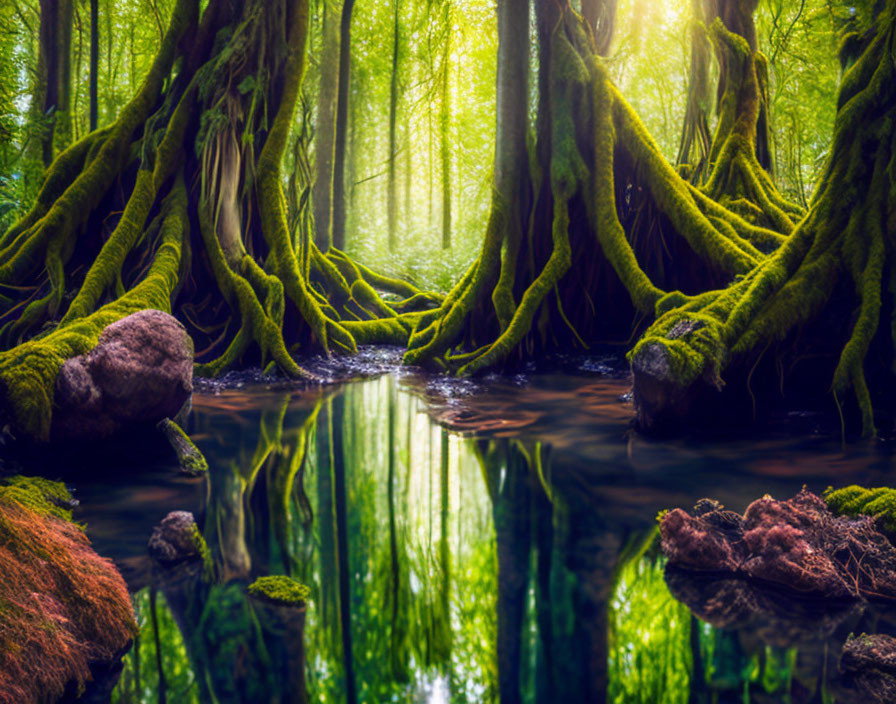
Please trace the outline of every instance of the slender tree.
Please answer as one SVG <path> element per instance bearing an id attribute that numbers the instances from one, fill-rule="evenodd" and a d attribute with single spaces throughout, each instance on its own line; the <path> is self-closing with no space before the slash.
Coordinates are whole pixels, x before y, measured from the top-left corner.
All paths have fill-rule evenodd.
<path id="1" fill-rule="evenodd" d="M 89 91 L 89 128 L 91 132 L 97 129 L 98 123 L 99 49 L 99 0 L 90 0 L 90 61 L 89 74 L 90 78 Z"/>
<path id="2" fill-rule="evenodd" d="M 398 198 L 396 176 L 397 168 L 397 115 L 399 95 L 399 80 L 400 34 L 400 0 L 393 0 L 393 24 L 388 126 L 387 187 L 387 240 L 389 251 L 394 252 L 396 247 Z"/>
<path id="3" fill-rule="evenodd" d="M 44 125 L 40 141 L 41 156 L 46 167 L 53 161 L 56 146 L 63 150 L 71 140 L 70 100 L 71 96 L 71 47 L 73 20 L 73 0 L 40 0 L 39 58 L 33 100 L 36 111 L 35 119 L 38 124 Z"/>
<path id="4" fill-rule="evenodd" d="M 338 92 L 335 125 L 333 180 L 333 206 L 331 244 L 340 250 L 345 248 L 346 208 L 346 153 L 347 148 L 351 68 L 351 19 L 355 0 L 344 0 L 341 15 L 339 50 Z"/>
<path id="5" fill-rule="evenodd" d="M 339 6 L 335 0 L 327 0 L 322 5 L 322 43 L 320 57 L 320 72 L 315 129 L 315 177 L 313 193 L 315 232 L 315 244 L 322 251 L 326 251 L 331 243 L 334 156 L 335 120 L 339 73 L 339 24 L 336 19 L 339 15 Z"/>
<path id="6" fill-rule="evenodd" d="M 442 248 L 447 249 L 451 248 L 452 205 L 452 188 L 451 123 L 451 90 L 450 85 L 451 65 L 452 7 L 450 0 L 443 0 L 443 29 L 442 52 L 440 71 L 440 116 L 439 120 L 440 130 L 442 202 Z"/>

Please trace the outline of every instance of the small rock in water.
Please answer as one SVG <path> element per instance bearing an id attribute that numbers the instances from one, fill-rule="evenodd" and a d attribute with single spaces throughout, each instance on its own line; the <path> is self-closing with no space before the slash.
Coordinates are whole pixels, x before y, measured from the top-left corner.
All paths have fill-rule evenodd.
<path id="1" fill-rule="evenodd" d="M 203 557 L 203 547 L 204 543 L 192 513 L 185 511 L 174 511 L 169 513 L 153 531 L 148 544 L 148 550 L 151 556 L 157 561 L 170 564 L 190 559 L 197 559 Z"/>
<path id="2" fill-rule="evenodd" d="M 85 440 L 108 437 L 132 425 L 155 423 L 166 417 L 174 417 L 190 398 L 192 390 L 193 344 L 184 327 L 172 315 L 156 310 L 142 310 L 108 326 L 101 334 L 97 346 L 87 354 L 67 360 L 61 369 L 56 381 L 55 405 L 51 435 L 54 440 L 75 439 Z"/>

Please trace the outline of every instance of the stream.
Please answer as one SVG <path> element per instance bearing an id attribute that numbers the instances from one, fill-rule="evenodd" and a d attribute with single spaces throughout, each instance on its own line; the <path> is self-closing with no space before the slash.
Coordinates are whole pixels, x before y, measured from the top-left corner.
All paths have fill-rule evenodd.
<path id="1" fill-rule="evenodd" d="M 74 518 L 85 523 L 97 552 L 115 560 L 132 592 L 141 630 L 113 696 L 113 702 L 357 702 L 682 702 L 852 702 L 854 695 L 840 680 L 836 662 L 848 633 L 896 632 L 896 614 L 872 605 L 798 603 L 783 595 L 758 594 L 735 580 L 695 581 L 666 571 L 656 536 L 657 512 L 712 496 L 738 512 L 763 494 L 785 499 L 805 486 L 819 493 L 829 485 L 894 484 L 892 447 L 841 443 L 802 415 L 742 438 L 654 440 L 631 432 L 630 379 L 599 363 L 579 372 L 457 382 L 395 370 L 379 376 L 300 392 L 254 384 L 194 395 L 189 431 L 211 465 L 207 478 L 178 476 L 174 460 L 133 458 L 111 471 L 82 471 L 68 480 L 80 502 Z M 152 565 L 145 548 L 153 527 L 172 510 L 193 511 L 210 549 L 210 566 L 164 570 Z M 306 612 L 285 618 L 248 600 L 244 589 L 255 577 L 286 573 L 311 588 Z"/>

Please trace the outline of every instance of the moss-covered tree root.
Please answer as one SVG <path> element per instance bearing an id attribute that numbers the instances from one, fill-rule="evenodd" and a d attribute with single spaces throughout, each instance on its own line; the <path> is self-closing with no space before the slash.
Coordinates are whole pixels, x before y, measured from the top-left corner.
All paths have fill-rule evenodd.
<path id="1" fill-rule="evenodd" d="M 610 81 L 587 26 L 565 2 L 556 14 L 539 4 L 540 24 L 550 35 L 549 51 L 542 55 L 537 143 L 532 150 L 523 196 L 502 185 L 500 153 L 496 157 L 495 192 L 481 254 L 437 310 L 423 313 L 416 320 L 405 361 L 415 364 L 436 364 L 464 375 L 553 349 L 581 348 L 593 341 L 627 341 L 641 321 L 691 299 L 693 295 L 749 273 L 783 242 L 792 225 L 781 204 L 766 174 L 755 178 L 763 196 L 755 208 L 764 218 L 744 217 L 681 178 L 663 156 L 637 116 Z M 729 113 L 738 126 L 723 143 L 723 153 L 717 164 L 743 164 L 745 173 L 764 172 L 732 145 L 744 143 L 752 156 L 757 114 L 747 101 L 731 99 Z M 747 50 L 748 73 L 756 81 L 752 54 Z M 730 37 L 722 26 L 717 32 L 722 41 Z M 739 84 L 731 86 L 732 95 L 740 95 Z M 778 228 L 762 226 L 767 220 Z"/>
<path id="2" fill-rule="evenodd" d="M 709 383 L 719 386 L 727 368 L 753 369 L 769 345 L 780 344 L 789 359 L 810 354 L 821 357 L 829 347 L 829 388 L 838 408 L 843 409 L 844 394 L 851 389 L 855 396 L 864 436 L 875 432 L 872 398 L 866 379 L 866 366 L 878 377 L 892 385 L 896 329 L 892 319 L 896 290 L 893 247 L 896 225 L 896 1 L 889 0 L 877 19 L 874 39 L 843 76 L 830 158 L 807 214 L 776 253 L 730 287 L 698 296 L 660 317 L 631 352 L 639 417 L 645 425 L 662 416 L 672 399 L 686 397 Z M 868 359 L 868 351 L 877 339 L 880 353 Z"/>
<path id="3" fill-rule="evenodd" d="M 185 324 L 197 347 L 197 375 L 215 375 L 238 365 L 256 364 L 296 378 L 312 378 L 292 359 L 296 351 L 356 351 L 358 342 L 386 339 L 405 345 L 422 309 L 439 304 L 440 298 L 355 264 L 341 252 L 320 253 L 308 232 L 290 229 L 280 164 L 294 117 L 304 69 L 308 19 L 308 0 L 245 1 L 240 3 L 212 0 L 200 17 L 199 0 L 177 0 L 164 41 L 139 91 L 111 126 L 94 132 L 61 154 L 49 169 L 35 205 L 0 238 L 0 351 L 0 412 L 20 433 L 43 440 L 49 437 L 56 374 L 66 358 L 88 352 L 106 325 L 138 309 L 153 308 L 171 312 Z"/>

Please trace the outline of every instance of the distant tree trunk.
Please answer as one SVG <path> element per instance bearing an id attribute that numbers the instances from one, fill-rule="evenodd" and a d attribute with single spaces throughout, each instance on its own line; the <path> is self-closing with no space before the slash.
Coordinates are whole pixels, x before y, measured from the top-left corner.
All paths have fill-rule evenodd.
<path id="1" fill-rule="evenodd" d="M 99 0 L 90 0 L 90 66 L 89 73 L 90 77 L 89 92 L 89 126 L 90 132 L 98 128 L 98 74 L 99 52 Z"/>
<path id="2" fill-rule="evenodd" d="M 388 175 L 387 194 L 388 246 L 390 252 L 395 251 L 397 230 L 397 200 L 396 177 L 396 126 L 399 82 L 398 77 L 400 38 L 399 20 L 400 16 L 400 0 L 393 0 L 393 36 L 389 112 Z"/>
<path id="3" fill-rule="evenodd" d="M 705 22 L 707 26 L 718 17 L 729 31 L 742 37 L 746 40 L 751 52 L 756 56 L 758 49 L 758 41 L 754 18 L 754 14 L 758 6 L 758 0 L 706 0 L 706 17 Z M 759 113 L 756 126 L 755 150 L 758 163 L 769 173 L 773 172 L 767 108 L 767 94 L 768 86 L 767 63 L 764 57 L 757 56 L 756 67 L 759 86 Z M 722 47 L 717 46 L 716 53 L 720 68 L 720 75 L 717 93 L 717 110 L 721 111 L 729 73 L 727 66 L 730 54 Z"/>
<path id="4" fill-rule="evenodd" d="M 41 135 L 41 155 L 45 166 L 49 166 L 54 157 L 54 143 L 63 149 L 71 140 L 71 130 L 69 113 L 71 88 L 71 48 L 73 9 L 72 0 L 40 0 L 40 11 L 38 75 L 35 88 L 34 105 L 41 114 L 40 119 L 46 126 Z"/>
<path id="5" fill-rule="evenodd" d="M 451 205 L 452 192 L 451 181 L 451 155 L 450 132 L 451 119 L 450 84 L 451 20 L 451 5 L 450 0 L 445 0 L 445 35 L 443 45 L 441 73 L 441 95 L 440 118 L 442 195 L 442 249 L 449 249 L 451 245 L 452 210 Z"/>
<path id="6" fill-rule="evenodd" d="M 355 0 L 345 0 L 343 5 L 340 28 L 340 42 L 337 107 L 336 112 L 333 182 L 332 245 L 338 249 L 345 249 L 346 214 L 345 169 L 349 103 L 351 48 L 351 18 Z"/>
<path id="7" fill-rule="evenodd" d="M 326 251 L 331 242 L 334 161 L 335 117 L 339 78 L 339 25 L 336 21 L 338 4 L 335 0 L 326 0 L 323 4 L 323 38 L 320 58 L 321 74 L 319 87 L 315 134 L 315 179 L 313 193 L 313 198 L 315 229 L 315 243 L 322 251 Z"/>
<path id="8" fill-rule="evenodd" d="M 614 31 L 617 6 L 617 0 L 582 0 L 581 8 L 583 17 L 591 28 L 594 35 L 596 49 L 598 54 L 604 56 L 608 54 Z"/>
<path id="9" fill-rule="evenodd" d="M 404 227 L 405 236 L 407 237 L 411 234 L 412 228 L 412 213 L 411 200 L 413 168 L 413 149 L 412 130 L 410 116 L 406 108 L 404 119 L 405 159 L 404 163 L 405 167 L 403 190 L 403 205 Z"/>
<path id="10" fill-rule="evenodd" d="M 680 167 L 687 165 L 687 178 L 694 184 L 702 183 L 708 170 L 708 159 L 712 144 L 712 136 L 709 125 L 711 94 L 709 83 L 709 73 L 711 57 L 711 46 L 705 30 L 707 19 L 704 0 L 692 0 L 692 12 L 690 62 L 688 85 L 688 94 L 684 121 L 676 163 Z"/>

